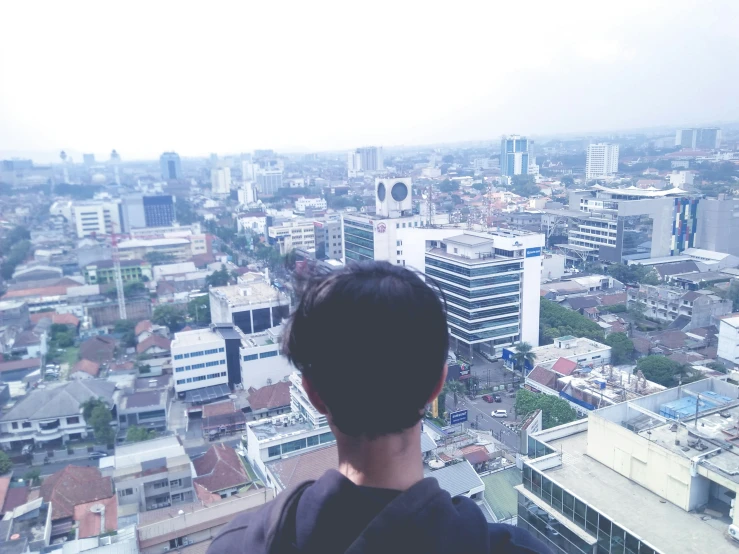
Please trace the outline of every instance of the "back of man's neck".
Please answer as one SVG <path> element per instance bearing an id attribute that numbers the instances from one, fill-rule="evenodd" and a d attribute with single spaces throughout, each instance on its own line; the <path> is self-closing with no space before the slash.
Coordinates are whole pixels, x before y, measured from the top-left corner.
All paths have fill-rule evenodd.
<path id="1" fill-rule="evenodd" d="M 420 425 L 401 434 L 387 435 L 371 440 L 337 436 L 337 443 L 339 451 L 339 472 L 358 486 L 400 490 L 406 490 L 424 478 L 420 444 Z"/>

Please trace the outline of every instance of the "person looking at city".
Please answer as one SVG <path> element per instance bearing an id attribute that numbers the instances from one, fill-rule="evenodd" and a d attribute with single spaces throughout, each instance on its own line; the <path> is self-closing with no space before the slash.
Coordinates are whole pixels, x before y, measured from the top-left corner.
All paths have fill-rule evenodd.
<path id="1" fill-rule="evenodd" d="M 329 470 L 316 481 L 303 483 L 285 491 L 259 510 L 239 515 L 225 527 L 209 548 L 209 554 L 241 552 L 253 554 L 290 552 L 351 553 L 547 553 L 551 551 L 524 530 L 504 524 L 489 524 L 473 499 L 449 496 L 432 476 L 425 478 L 421 449 L 422 418 L 426 406 L 438 396 L 446 379 L 449 339 L 443 298 L 415 272 L 384 262 L 355 263 L 324 276 L 307 276 L 299 289 L 300 301 L 284 329 L 282 352 L 302 374 L 304 388 L 316 410 L 325 415 L 338 447 L 338 470 Z"/>

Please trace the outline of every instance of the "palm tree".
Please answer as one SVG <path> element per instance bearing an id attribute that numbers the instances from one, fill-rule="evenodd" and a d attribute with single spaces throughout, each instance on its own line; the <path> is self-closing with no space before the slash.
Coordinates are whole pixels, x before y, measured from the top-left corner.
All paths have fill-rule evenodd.
<path id="1" fill-rule="evenodd" d="M 453 396 L 454 408 L 456 409 L 458 402 L 458 395 L 464 395 L 466 389 L 464 385 L 461 381 L 455 380 L 445 382 L 442 392 L 446 394 L 452 394 Z"/>
<path id="2" fill-rule="evenodd" d="M 532 346 L 526 342 L 519 342 L 515 348 L 516 352 L 513 356 L 514 368 L 518 368 L 521 372 L 521 378 L 524 379 L 525 375 L 525 370 L 526 364 L 533 365 L 537 357 L 535 353 L 532 352 Z"/>

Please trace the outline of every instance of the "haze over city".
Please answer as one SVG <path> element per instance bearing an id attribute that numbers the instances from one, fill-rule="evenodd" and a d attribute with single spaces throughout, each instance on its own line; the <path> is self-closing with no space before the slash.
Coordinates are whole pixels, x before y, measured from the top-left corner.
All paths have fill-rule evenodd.
<path id="1" fill-rule="evenodd" d="M 115 148 L 128 159 L 151 158 L 170 148 L 186 156 L 267 148 L 289 151 L 341 150 L 361 144 L 410 145 L 493 139 L 512 131 L 533 135 L 598 132 L 637 128 L 718 124 L 739 120 L 739 36 L 736 32 L 739 4 L 730 0 L 709 3 L 711 9 L 694 9 L 705 4 L 690 1 L 630 2 L 603 5 L 590 2 L 463 2 L 459 3 L 373 2 L 370 9 L 348 10 L 343 2 L 277 3 L 214 2 L 204 5 L 176 2 L 129 2 L 13 3 L 2 8 L 6 24 L 0 36 L 0 153 L 13 156 L 40 152 L 51 162 L 59 149 L 104 154 Z"/>

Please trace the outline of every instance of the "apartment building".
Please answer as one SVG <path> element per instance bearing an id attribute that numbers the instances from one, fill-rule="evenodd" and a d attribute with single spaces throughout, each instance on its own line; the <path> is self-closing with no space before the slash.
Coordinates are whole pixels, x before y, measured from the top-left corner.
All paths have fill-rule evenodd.
<path id="1" fill-rule="evenodd" d="M 631 308 L 641 304 L 644 308 L 644 315 L 660 321 L 673 323 L 673 327 L 681 330 L 685 330 L 717 324 L 719 318 L 732 313 L 732 302 L 721 298 L 708 290 L 687 291 L 676 287 L 646 285 L 639 285 L 639 288 L 630 288 L 627 292 L 627 306 Z"/>
<path id="2" fill-rule="evenodd" d="M 194 501 L 193 479 L 196 475 L 191 461 L 178 437 L 169 436 L 131 444 L 116 446 L 115 455 L 100 459 L 100 468 L 103 475 L 112 477 L 118 497 L 118 511 L 119 517 Z"/>
<path id="3" fill-rule="evenodd" d="M 486 233 L 468 232 L 436 241 L 428 241 L 425 251 L 425 275 L 444 291 L 447 304 L 447 317 L 451 336 L 457 349 L 464 345 L 473 353 L 473 348 L 481 349 L 492 355 L 501 353 L 503 346 L 522 341 L 538 345 L 539 291 L 541 268 L 540 256 L 544 243 L 543 234 L 496 229 Z"/>
<path id="4" fill-rule="evenodd" d="M 284 356 L 280 354 L 280 341 L 282 334 L 282 325 L 268 329 L 263 332 L 242 336 L 239 353 L 241 362 L 241 382 L 245 391 L 251 387 L 260 388 L 285 379 L 295 370 Z"/>
<path id="5" fill-rule="evenodd" d="M 176 333 L 171 343 L 172 362 L 174 375 L 174 386 L 176 394 L 183 395 L 188 391 L 219 385 L 229 386 L 229 374 L 227 365 L 226 340 L 215 326 L 204 329 L 198 329 Z"/>
<path id="6" fill-rule="evenodd" d="M 299 248 L 308 250 L 315 249 L 316 245 L 314 223 L 312 220 L 290 220 L 277 225 L 270 226 L 268 230 L 268 239 L 271 244 L 279 246 L 281 254 L 286 254 L 295 248 Z"/>
<path id="7" fill-rule="evenodd" d="M 72 206 L 71 216 L 73 217 L 78 239 L 123 232 L 123 214 L 121 204 L 119 200 L 111 200 L 109 201 L 95 201 L 75 202 Z"/>

